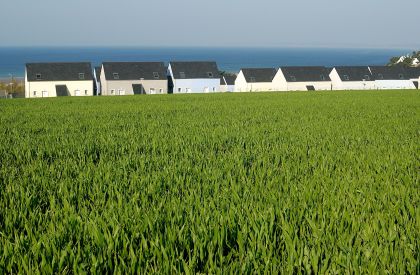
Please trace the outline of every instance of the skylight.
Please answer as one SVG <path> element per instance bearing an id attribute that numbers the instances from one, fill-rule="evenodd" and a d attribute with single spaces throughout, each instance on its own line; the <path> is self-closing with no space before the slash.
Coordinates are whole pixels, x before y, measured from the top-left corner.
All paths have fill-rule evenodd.
<path id="1" fill-rule="evenodd" d="M 155 79 L 159 79 L 159 73 L 157 72 L 153 72 L 153 76 Z"/>
<path id="2" fill-rule="evenodd" d="M 404 75 L 403 74 L 399 74 L 399 79 L 402 79 L 400 80 L 404 79 Z"/>
<path id="3" fill-rule="evenodd" d="M 119 73 L 113 73 L 113 78 L 116 80 L 120 79 L 119 78 Z"/>
<path id="4" fill-rule="evenodd" d="M 256 81 L 255 77 L 250 77 L 250 82 L 256 82 Z"/>
<path id="5" fill-rule="evenodd" d="M 181 78 L 185 78 L 186 77 L 185 72 L 181 72 L 179 73 L 180 77 Z"/>
<path id="6" fill-rule="evenodd" d="M 369 81 L 370 79 L 369 75 L 365 75 L 364 77 L 364 81 L 365 80 Z"/>
<path id="7" fill-rule="evenodd" d="M 382 74 L 378 74 L 378 78 L 380 79 L 384 79 L 383 75 Z"/>
<path id="8" fill-rule="evenodd" d="M 85 74 L 83 73 L 79 73 L 79 80 L 84 80 L 85 78 Z"/>
<path id="9" fill-rule="evenodd" d="M 211 72 L 207 72 L 208 77 L 211 78 L 213 77 L 213 73 Z"/>
<path id="10" fill-rule="evenodd" d="M 39 72 L 39 74 L 36 74 L 36 79 L 39 80 L 43 77 L 42 76 Z"/>
<path id="11" fill-rule="evenodd" d="M 296 77 L 292 75 L 290 77 L 291 81 L 296 81 Z"/>
<path id="12" fill-rule="evenodd" d="M 322 81 L 324 81 L 326 79 L 324 75 L 320 75 L 321 82 Z"/>
<path id="13" fill-rule="evenodd" d="M 347 81 L 349 80 L 349 76 L 347 75 L 343 75 L 344 80 L 348 80 Z"/>

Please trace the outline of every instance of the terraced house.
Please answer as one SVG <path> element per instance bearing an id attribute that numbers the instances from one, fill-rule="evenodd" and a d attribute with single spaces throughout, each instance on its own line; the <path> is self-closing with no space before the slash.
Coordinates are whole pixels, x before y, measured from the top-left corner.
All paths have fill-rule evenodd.
<path id="1" fill-rule="evenodd" d="M 339 66 L 333 68 L 329 75 L 332 83 L 332 90 L 365 90 L 376 89 L 374 76 L 371 73 L 368 66 Z"/>
<path id="2" fill-rule="evenodd" d="M 175 94 L 184 93 L 199 93 L 220 92 L 220 74 L 216 62 L 208 61 L 198 61 L 194 62 L 170 62 L 168 68 L 168 75 L 170 79 L 169 88 L 171 92 Z"/>
<path id="3" fill-rule="evenodd" d="M 101 95 L 108 96 L 143 94 L 168 94 L 168 82 L 166 74 L 166 68 L 163 62 L 104 62 L 102 66 L 100 78 Z"/>
<path id="4" fill-rule="evenodd" d="M 276 68 L 244 68 L 240 70 L 240 71 L 235 81 L 235 92 L 249 92 L 270 91 L 274 90 L 273 84 L 273 80 L 277 72 Z"/>
<path id="5" fill-rule="evenodd" d="M 76 63 L 30 63 L 26 64 L 25 73 L 25 98 L 39 98 L 63 96 L 92 96 L 94 87 L 91 64 L 86 62 L 80 62 Z"/>
<path id="6" fill-rule="evenodd" d="M 294 67 L 282 67 L 278 70 L 276 75 L 273 80 L 273 85 L 275 90 L 282 91 L 303 91 L 326 90 L 331 90 L 331 80 L 329 76 L 331 69 L 324 67 L 309 66 L 307 67 L 296 66 Z"/>
<path id="7" fill-rule="evenodd" d="M 404 67 L 400 66 L 368 66 L 375 80 L 375 85 L 376 89 L 386 90 L 387 89 L 416 89 L 415 85 L 410 78 L 410 73 Z"/>

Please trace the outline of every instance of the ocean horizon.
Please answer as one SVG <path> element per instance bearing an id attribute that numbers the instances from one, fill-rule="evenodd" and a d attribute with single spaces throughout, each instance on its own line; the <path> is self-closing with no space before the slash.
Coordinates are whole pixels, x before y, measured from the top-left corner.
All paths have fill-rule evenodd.
<path id="1" fill-rule="evenodd" d="M 356 48 L 352 49 L 338 48 L 236 48 L 171 47 L 55 47 L 0 47 L 0 78 L 15 77 L 24 77 L 25 63 L 36 62 L 73 62 L 84 61 L 91 62 L 93 67 L 107 61 L 161 61 L 167 63 L 171 61 L 198 61 L 211 60 L 217 62 L 220 70 L 238 73 L 241 68 L 254 67 L 306 66 L 326 66 L 330 67 L 342 65 L 346 66 L 365 65 L 386 65 L 391 57 L 408 54 L 412 50 L 404 49 L 368 49 Z"/>

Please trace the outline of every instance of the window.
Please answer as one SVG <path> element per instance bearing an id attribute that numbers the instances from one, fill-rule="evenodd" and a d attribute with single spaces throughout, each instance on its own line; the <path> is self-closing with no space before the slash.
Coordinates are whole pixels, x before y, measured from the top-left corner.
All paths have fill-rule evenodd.
<path id="1" fill-rule="evenodd" d="M 159 89 L 159 93 L 163 93 L 163 89 Z"/>
<path id="2" fill-rule="evenodd" d="M 369 81 L 370 79 L 369 75 L 365 75 L 364 78 L 364 80 Z"/>
<path id="3" fill-rule="evenodd" d="M 213 86 L 212 91 L 215 92 L 216 90 L 215 86 L 214 88 Z"/>
<path id="4" fill-rule="evenodd" d="M 402 74 L 397 75 L 400 77 L 398 78 L 402 80 L 403 78 L 404 80 L 404 75 Z"/>
<path id="5" fill-rule="evenodd" d="M 321 81 L 325 81 L 325 79 L 326 79 L 324 75 L 320 75 L 320 77 Z"/>
<path id="6" fill-rule="evenodd" d="M 178 92 L 182 92 L 182 88 L 178 88 Z"/>
<path id="7" fill-rule="evenodd" d="M 344 80 L 348 80 L 347 81 L 349 80 L 349 76 L 347 75 L 343 75 Z"/>
<path id="8" fill-rule="evenodd" d="M 153 72 L 153 76 L 155 79 L 159 79 L 159 73 L 157 72 Z"/>
<path id="9" fill-rule="evenodd" d="M 291 81 L 296 81 L 296 77 L 292 75 L 290 77 Z"/>
<path id="10" fill-rule="evenodd" d="M 111 95 L 114 95 L 115 91 L 115 89 L 112 89 L 111 91 Z"/>
<path id="11" fill-rule="evenodd" d="M 250 77 L 250 82 L 256 82 L 255 77 Z"/>
<path id="12" fill-rule="evenodd" d="M 88 95 L 88 90 L 85 90 L 85 95 Z"/>
<path id="13" fill-rule="evenodd" d="M 125 90 L 121 89 L 118 90 L 118 95 L 125 95 Z"/>
<path id="14" fill-rule="evenodd" d="M 116 80 L 120 79 L 119 78 L 119 73 L 113 73 L 113 78 Z"/>
<path id="15" fill-rule="evenodd" d="M 383 80 L 384 78 L 382 74 L 378 74 L 378 79 L 379 79 Z"/>
<path id="16" fill-rule="evenodd" d="M 180 78 L 185 78 L 186 76 L 185 77 L 185 72 L 180 72 L 179 75 L 180 73 Z"/>
<path id="17" fill-rule="evenodd" d="M 36 96 L 37 92 L 35 91 L 33 91 L 33 96 Z"/>
<path id="18" fill-rule="evenodd" d="M 85 74 L 83 73 L 79 73 L 79 80 L 84 80 L 85 78 Z"/>
<path id="19" fill-rule="evenodd" d="M 207 72 L 208 77 L 211 78 L 213 77 L 213 73 L 211 72 Z"/>
<path id="20" fill-rule="evenodd" d="M 155 94 L 155 89 L 154 88 L 150 88 L 149 93 L 151 94 Z"/>
<path id="21" fill-rule="evenodd" d="M 36 75 L 36 80 L 41 80 L 42 79 L 42 75 L 39 73 L 37 74 Z"/>
<path id="22" fill-rule="evenodd" d="M 191 88 L 186 88 L 186 93 L 191 93 Z"/>

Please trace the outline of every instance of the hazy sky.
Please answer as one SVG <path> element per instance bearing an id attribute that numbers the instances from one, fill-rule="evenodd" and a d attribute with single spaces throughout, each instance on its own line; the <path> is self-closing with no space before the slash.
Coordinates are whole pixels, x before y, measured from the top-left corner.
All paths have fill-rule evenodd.
<path id="1" fill-rule="evenodd" d="M 256 0 L 213 0 L 209 1 L 197 0 L 88 0 L 5 0 L 0 2 L 0 46 L 194 46 L 233 46 L 254 47 L 258 46 L 275 47 L 332 47 L 405 48 L 420 49 L 420 0 Z"/>

